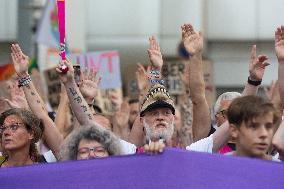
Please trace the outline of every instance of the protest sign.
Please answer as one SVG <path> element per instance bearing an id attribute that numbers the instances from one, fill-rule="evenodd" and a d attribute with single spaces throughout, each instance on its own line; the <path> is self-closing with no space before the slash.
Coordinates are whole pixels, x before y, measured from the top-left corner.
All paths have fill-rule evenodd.
<path id="1" fill-rule="evenodd" d="M 175 58 L 165 59 L 165 63 L 162 70 L 162 74 L 165 81 L 165 84 L 168 90 L 171 95 L 180 95 L 185 93 L 185 87 L 180 77 L 180 73 L 183 73 L 184 71 L 184 62 Z"/>
<path id="2" fill-rule="evenodd" d="M 101 83 L 100 84 L 100 89 L 109 89 L 120 88 L 122 85 L 121 81 L 120 64 L 119 55 L 117 51 L 103 51 L 99 52 L 91 52 L 85 53 L 71 54 L 67 56 L 71 60 L 73 64 L 80 64 L 81 68 L 82 69 L 86 69 L 85 68 L 97 71 L 98 72 L 97 77 L 97 78 L 101 77 L 102 79 Z"/>
<path id="3" fill-rule="evenodd" d="M 54 69 L 49 69 L 51 70 L 46 70 L 44 71 L 44 75 L 47 87 L 47 97 L 50 104 L 53 108 L 57 107 L 59 105 L 59 101 L 60 97 L 59 95 L 61 90 L 61 85 L 57 71 Z"/>
<path id="4" fill-rule="evenodd" d="M 117 95 L 117 97 L 122 99 L 123 98 L 122 89 L 120 88 L 115 88 L 113 89 L 100 89 L 99 93 L 95 99 L 94 104 L 101 108 L 103 114 L 108 115 L 113 115 L 113 114 L 115 111 L 114 105 L 111 101 L 111 96 L 113 95 Z"/>
<path id="5" fill-rule="evenodd" d="M 122 82 L 121 81 L 120 66 L 119 55 L 117 51 L 104 51 L 100 52 L 96 52 L 80 53 L 68 54 L 67 57 L 73 65 L 78 63 L 81 67 L 81 70 L 87 69 L 98 72 L 96 78 L 102 77 L 102 79 L 100 83 L 99 88 L 103 93 L 102 97 L 103 101 L 100 107 L 108 113 L 112 112 L 110 102 L 104 94 L 108 93 L 104 91 L 113 90 L 117 90 L 121 91 Z M 56 72 L 54 68 L 56 67 L 58 63 L 60 58 L 58 55 L 58 51 L 49 51 L 47 55 L 46 63 L 44 69 L 48 92 L 48 99 L 50 100 L 53 107 L 58 104 L 60 88 L 60 81 Z"/>

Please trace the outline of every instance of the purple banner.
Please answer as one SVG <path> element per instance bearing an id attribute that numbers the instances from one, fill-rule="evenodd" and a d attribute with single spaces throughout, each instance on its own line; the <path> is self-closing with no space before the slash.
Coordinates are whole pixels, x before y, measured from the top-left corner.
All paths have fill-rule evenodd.
<path id="1" fill-rule="evenodd" d="M 211 188 L 216 189 L 225 188 L 236 189 L 234 188 L 264 189 L 271 188 L 273 189 L 284 188 L 284 165 L 281 163 L 243 158 L 238 158 L 226 156 L 184 151 L 173 149 L 168 149 L 161 155 L 141 155 L 125 156 L 73 162 L 67 162 L 12 168 L 0 168 L 0 189 L 12 188 L 47 189 L 100 188 L 124 189 L 127 188 L 144 189 L 151 188 L 183 188 L 204 189 Z"/>

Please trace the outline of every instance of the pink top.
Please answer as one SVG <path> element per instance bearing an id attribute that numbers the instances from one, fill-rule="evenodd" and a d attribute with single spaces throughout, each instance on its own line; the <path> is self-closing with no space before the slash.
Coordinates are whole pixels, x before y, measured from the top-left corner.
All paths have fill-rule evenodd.
<path id="1" fill-rule="evenodd" d="M 220 154 L 225 154 L 229 152 L 233 151 L 228 144 L 225 144 L 219 151 Z"/>

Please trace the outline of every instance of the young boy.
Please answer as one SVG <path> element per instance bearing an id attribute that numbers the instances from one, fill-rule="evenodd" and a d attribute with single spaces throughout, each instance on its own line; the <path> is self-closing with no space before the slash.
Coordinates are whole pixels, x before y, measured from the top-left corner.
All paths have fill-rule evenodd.
<path id="1" fill-rule="evenodd" d="M 276 129 L 281 121 L 281 117 L 279 113 L 275 108 L 272 103 L 266 101 L 260 97 L 254 96 L 246 96 L 235 99 L 230 106 L 228 110 L 227 115 L 229 123 L 229 128 L 231 136 L 235 139 L 236 143 L 236 150 L 232 155 L 246 157 L 257 158 L 267 160 L 272 160 L 279 161 L 278 159 L 274 159 L 272 156 L 267 154 L 268 150 L 271 145 L 272 139 Z"/>

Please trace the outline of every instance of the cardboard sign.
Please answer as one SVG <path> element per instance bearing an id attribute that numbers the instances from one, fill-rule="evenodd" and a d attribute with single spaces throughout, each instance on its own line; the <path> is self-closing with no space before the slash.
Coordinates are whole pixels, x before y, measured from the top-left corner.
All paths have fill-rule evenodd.
<path id="1" fill-rule="evenodd" d="M 119 88 L 122 86 L 120 68 L 120 64 L 119 55 L 117 51 L 104 51 L 102 52 L 91 52 L 84 54 L 72 54 L 69 56 L 72 62 L 78 64 L 80 64 L 82 69 L 86 68 L 89 69 L 98 71 L 97 78 L 101 76 L 102 80 L 100 84 L 100 89 L 110 89 Z"/>
<path id="2" fill-rule="evenodd" d="M 120 88 L 116 88 L 114 89 L 109 89 L 103 90 L 102 88 L 99 92 L 99 93 L 95 99 L 95 105 L 99 106 L 102 110 L 102 113 L 106 115 L 113 115 L 114 111 L 114 107 L 111 101 L 111 97 L 110 99 L 111 94 L 117 94 L 122 100 L 123 96 L 122 93 L 122 89 Z"/>
<path id="3" fill-rule="evenodd" d="M 117 51 L 103 51 L 99 52 L 78 53 L 74 54 L 67 54 L 67 58 L 73 63 L 71 64 L 78 64 L 81 66 L 81 70 L 84 70 L 85 68 L 94 70 L 98 71 L 97 78 L 101 77 L 102 79 L 99 88 L 102 89 L 108 89 L 121 88 L 122 84 L 121 80 L 120 63 L 119 55 Z M 49 69 L 54 68 L 58 65 L 59 59 L 60 58 L 57 53 L 53 52 L 49 53 L 48 52 L 46 64 L 44 70 L 48 70 Z"/>
<path id="4" fill-rule="evenodd" d="M 185 65 L 188 62 L 172 59 L 168 60 L 170 61 L 165 61 L 162 72 L 163 74 L 163 78 L 164 78 L 166 82 L 166 86 L 168 89 L 171 95 L 175 96 L 177 95 L 181 95 L 185 93 L 185 87 L 179 76 L 179 72 L 184 73 Z M 205 95 L 209 106 L 211 108 L 215 101 L 216 97 L 216 89 L 214 84 L 213 69 L 213 62 L 212 62 L 208 60 L 203 60 L 203 70 L 205 85 Z"/>
<path id="5" fill-rule="evenodd" d="M 179 74 L 184 72 L 184 64 L 183 62 L 179 60 L 174 59 L 172 60 L 166 60 L 164 65 L 162 69 L 162 74 L 165 81 L 165 85 L 171 95 L 180 95 L 185 93 L 185 87 L 182 80 L 181 79 Z"/>
<path id="6" fill-rule="evenodd" d="M 44 73 L 46 83 L 47 87 L 47 97 L 50 104 L 53 108 L 57 107 L 59 104 L 60 97 L 61 85 L 59 78 L 59 76 L 55 69 L 49 69 L 51 70 L 46 70 Z"/>
<path id="7" fill-rule="evenodd" d="M 111 104 L 108 98 L 108 91 L 114 90 L 118 90 L 122 95 L 121 85 L 122 85 L 121 79 L 120 68 L 119 56 L 117 51 L 103 51 L 101 52 L 79 53 L 67 55 L 67 58 L 74 64 L 78 64 L 81 66 L 81 70 L 88 69 L 98 71 L 97 78 L 101 77 L 102 78 L 101 82 L 99 86 L 102 94 L 99 101 L 99 107 L 102 108 L 103 112 L 107 114 L 111 114 L 113 112 Z M 49 100 L 52 107 L 56 107 L 59 103 L 60 83 L 58 76 L 58 74 L 54 68 L 56 67 L 58 62 L 60 58 L 57 51 L 50 51 L 47 56 L 47 59 L 44 74 L 46 79 L 47 89 L 48 89 L 47 96 Z"/>

